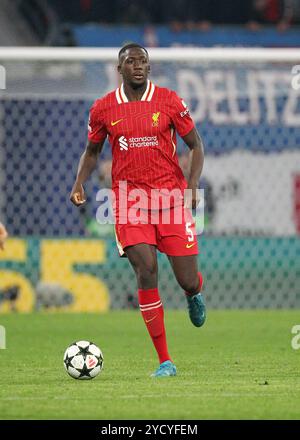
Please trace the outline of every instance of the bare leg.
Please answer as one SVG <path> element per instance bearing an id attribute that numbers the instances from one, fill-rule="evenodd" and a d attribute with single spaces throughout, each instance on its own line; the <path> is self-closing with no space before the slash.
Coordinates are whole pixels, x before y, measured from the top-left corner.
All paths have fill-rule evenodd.
<path id="1" fill-rule="evenodd" d="M 189 256 L 168 256 L 170 262 L 177 281 L 184 291 L 189 295 L 194 295 L 198 293 L 201 289 L 199 282 L 197 255 L 191 255 Z"/>
<path id="2" fill-rule="evenodd" d="M 200 293 L 202 286 L 203 279 L 202 278 L 202 274 L 198 272 L 197 259 L 197 255 L 193 255 L 189 256 L 168 256 L 176 278 L 180 286 L 184 289 L 188 305 L 189 315 L 192 322 L 196 327 L 201 327 L 204 323 L 206 319 L 206 309 L 204 299 Z"/>
<path id="3" fill-rule="evenodd" d="M 156 251 L 156 246 L 142 243 L 132 246 L 128 246 L 125 251 L 128 258 L 135 272 L 137 279 L 138 289 L 144 289 L 157 288 L 158 276 L 157 256 Z"/>

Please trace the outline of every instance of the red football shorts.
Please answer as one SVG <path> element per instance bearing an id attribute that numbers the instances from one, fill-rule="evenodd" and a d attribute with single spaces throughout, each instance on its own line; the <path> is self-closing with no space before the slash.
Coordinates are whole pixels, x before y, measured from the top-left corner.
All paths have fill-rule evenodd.
<path id="1" fill-rule="evenodd" d="M 194 220 L 189 209 L 181 207 L 174 207 L 169 210 L 165 210 L 149 211 L 141 210 L 141 216 L 139 222 L 133 222 L 127 221 L 127 224 L 121 224 L 116 220 L 115 228 L 116 236 L 116 240 L 120 256 L 126 256 L 126 247 L 142 243 L 155 245 L 159 251 L 170 256 L 198 255 L 198 246 Z"/>

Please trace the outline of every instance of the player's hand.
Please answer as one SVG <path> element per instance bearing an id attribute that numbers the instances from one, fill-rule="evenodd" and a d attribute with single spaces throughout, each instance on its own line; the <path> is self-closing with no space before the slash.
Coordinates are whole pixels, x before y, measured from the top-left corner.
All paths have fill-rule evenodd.
<path id="1" fill-rule="evenodd" d="M 1 222 L 0 225 L 0 249 L 4 250 L 4 243 L 6 239 L 8 236 L 8 234 L 5 227 Z"/>
<path id="2" fill-rule="evenodd" d="M 86 199 L 84 189 L 82 185 L 77 183 L 75 183 L 71 192 L 70 197 L 71 202 L 76 206 L 80 206 L 85 203 Z"/>
<path id="3" fill-rule="evenodd" d="M 186 191 L 185 194 L 184 203 L 184 207 L 192 209 L 195 209 L 198 205 L 200 201 L 200 192 L 197 185 L 189 183 L 188 188 L 191 191 Z"/>

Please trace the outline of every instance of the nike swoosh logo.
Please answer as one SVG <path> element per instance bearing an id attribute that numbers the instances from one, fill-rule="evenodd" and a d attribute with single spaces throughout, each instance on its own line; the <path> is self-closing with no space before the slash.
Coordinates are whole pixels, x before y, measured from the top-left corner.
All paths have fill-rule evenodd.
<path id="1" fill-rule="evenodd" d="M 187 250 L 188 249 L 194 246 L 196 243 L 194 242 L 195 243 L 187 244 L 186 245 Z"/>
<path id="2" fill-rule="evenodd" d="M 119 123 L 123 120 L 123 119 L 123 118 L 116 121 L 111 121 L 111 126 L 114 126 Z"/>
<path id="3" fill-rule="evenodd" d="M 154 317 L 148 320 L 146 318 L 145 322 L 148 323 L 154 320 L 157 316 L 156 314 Z"/>

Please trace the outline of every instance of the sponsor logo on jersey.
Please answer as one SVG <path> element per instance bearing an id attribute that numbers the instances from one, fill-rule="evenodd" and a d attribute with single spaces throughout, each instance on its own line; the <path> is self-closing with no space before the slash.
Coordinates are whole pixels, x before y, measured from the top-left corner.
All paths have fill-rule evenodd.
<path id="1" fill-rule="evenodd" d="M 157 127 L 159 123 L 160 112 L 156 112 L 158 113 L 153 113 L 152 118 L 152 122 L 153 120 L 152 125 L 153 127 Z"/>
<path id="2" fill-rule="evenodd" d="M 128 148 L 132 148 L 151 147 L 157 147 L 159 144 L 157 136 L 132 137 L 127 140 L 126 136 L 122 136 L 117 140 L 119 141 L 120 149 L 123 150 L 128 150 Z"/>
<path id="3" fill-rule="evenodd" d="M 128 143 L 126 138 L 124 137 L 126 136 L 122 136 L 118 139 L 119 143 L 121 152 L 123 150 L 128 150 Z"/>
<path id="4" fill-rule="evenodd" d="M 150 147 L 154 147 L 159 145 L 158 139 L 157 136 L 146 136 L 142 137 L 138 137 L 134 138 L 134 137 L 129 138 L 129 147 L 131 148 Z"/>

